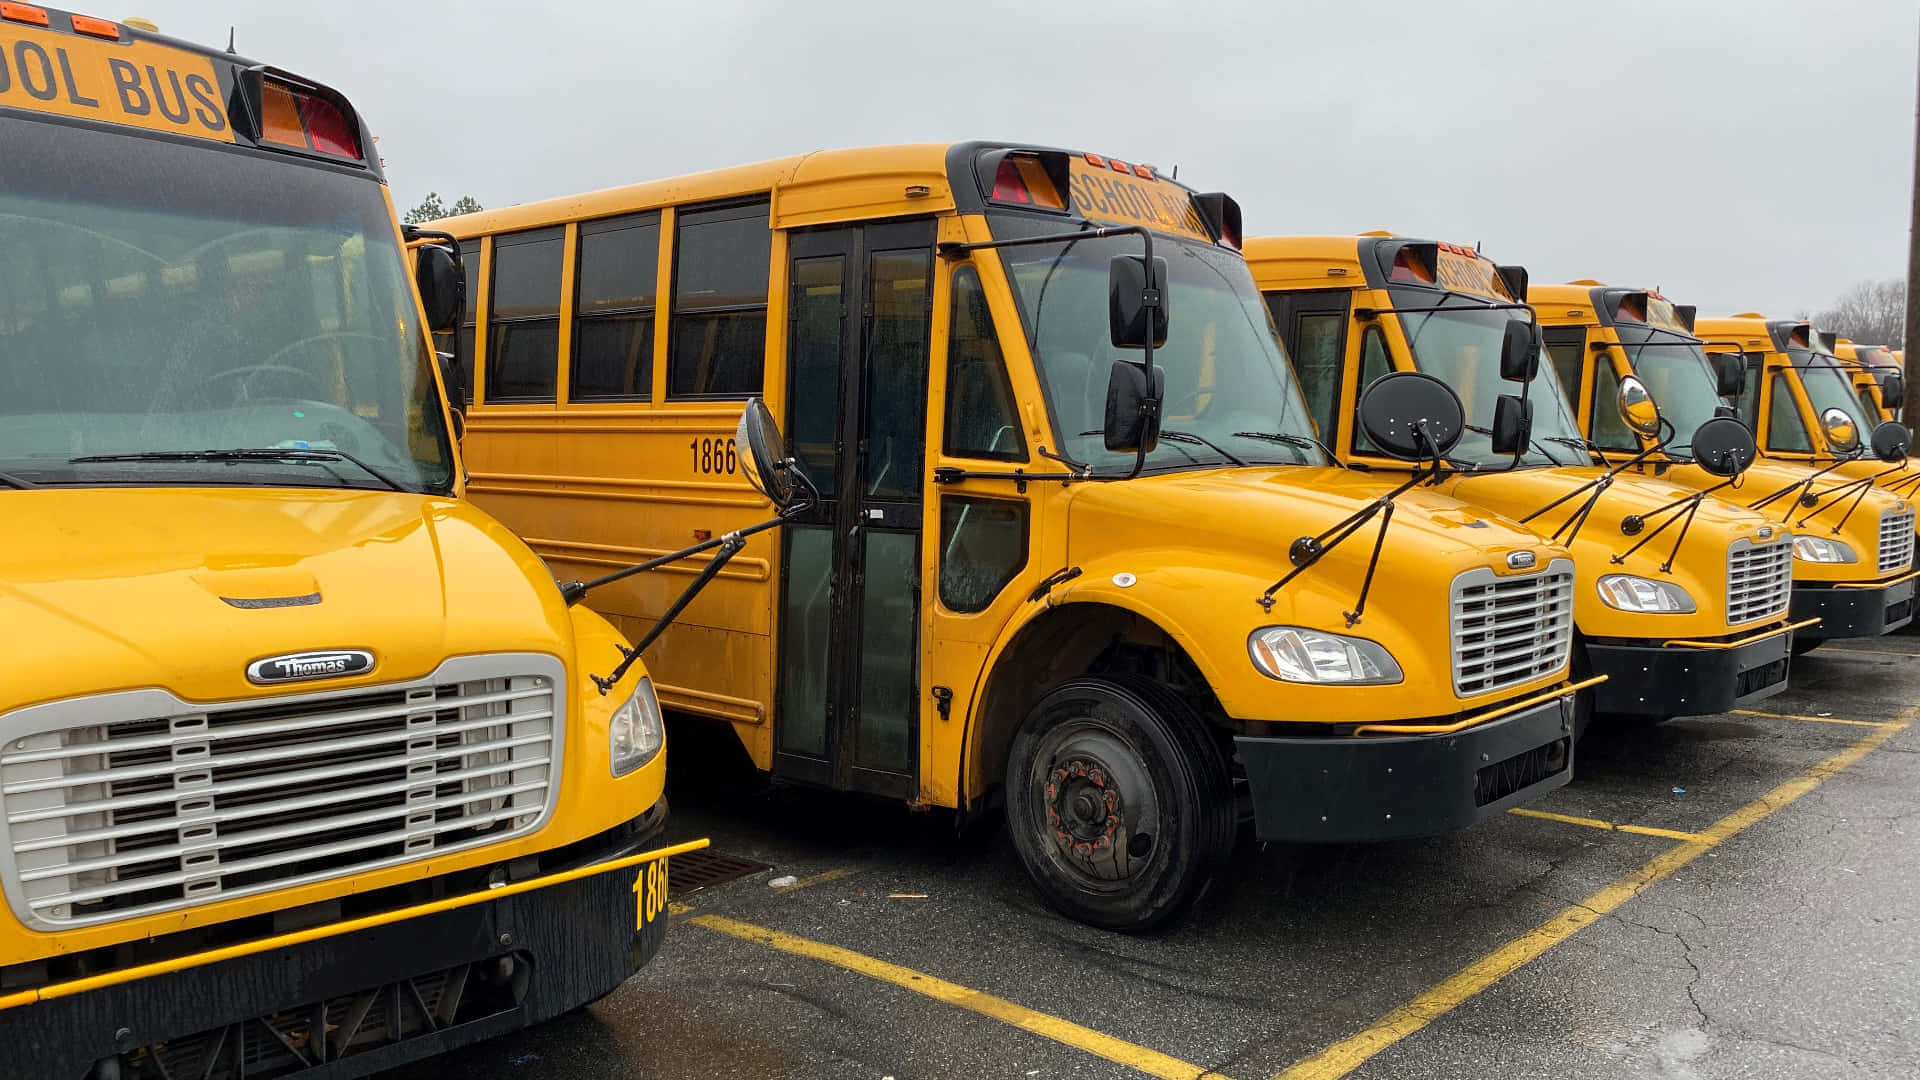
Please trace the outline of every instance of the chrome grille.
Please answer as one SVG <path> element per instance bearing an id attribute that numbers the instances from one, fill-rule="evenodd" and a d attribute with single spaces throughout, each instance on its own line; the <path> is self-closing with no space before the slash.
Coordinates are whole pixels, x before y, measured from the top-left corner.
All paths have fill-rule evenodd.
<path id="1" fill-rule="evenodd" d="M 1454 688 L 1459 697 L 1476 696 L 1549 675 L 1567 665 L 1573 630 L 1574 564 L 1565 559 L 1552 560 L 1542 572 L 1524 576 L 1501 576 L 1485 566 L 1461 574 L 1452 582 L 1451 613 L 1451 647 Z"/>
<path id="2" fill-rule="evenodd" d="M 1737 625 L 1786 614 L 1790 603 L 1792 582 L 1792 537 L 1787 535 L 1775 543 L 1757 546 L 1748 538 L 1737 539 L 1729 548 L 1727 571 L 1727 623 Z"/>
<path id="3" fill-rule="evenodd" d="M 1878 551 L 1878 571 L 1883 574 L 1906 568 L 1913 560 L 1915 541 L 1914 525 L 1916 515 L 1910 508 L 1884 513 L 1880 520 Z"/>
<path id="4" fill-rule="evenodd" d="M 9 905 L 27 924 L 55 929 L 117 920 L 347 875 L 518 836 L 543 823 L 556 790 L 562 726 L 555 711 L 565 701 L 563 668 L 550 656 L 512 655 L 453 659 L 417 683 L 213 705 L 191 704 L 160 690 L 135 691 L 33 707 L 0 718 L 0 834 L 10 858 L 0 869 Z"/>

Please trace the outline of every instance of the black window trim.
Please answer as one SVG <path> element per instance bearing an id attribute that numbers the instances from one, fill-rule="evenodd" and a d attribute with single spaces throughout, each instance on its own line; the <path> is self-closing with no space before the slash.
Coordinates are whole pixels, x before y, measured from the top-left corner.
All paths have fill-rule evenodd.
<path id="1" fill-rule="evenodd" d="M 726 393 L 675 394 L 673 390 L 672 349 L 673 319 L 682 313 L 678 293 L 681 256 L 680 232 L 683 220 L 688 214 L 715 215 L 708 220 L 738 220 L 758 217 L 768 230 L 769 264 L 765 298 L 760 304 L 717 305 L 694 308 L 688 313 L 702 315 L 727 314 L 755 311 L 768 313 L 768 325 L 763 331 L 763 341 L 771 333 L 770 316 L 774 268 L 771 249 L 773 231 L 771 195 L 769 191 L 704 203 L 676 206 L 670 241 L 663 227 L 663 243 L 671 243 L 671 280 L 666 291 L 667 307 L 664 321 L 656 314 L 656 334 L 664 330 L 668 337 L 665 401 L 742 401 L 765 391 L 765 367 L 764 354 L 760 389 L 746 394 Z"/>
<path id="2" fill-rule="evenodd" d="M 583 311 L 581 306 L 582 266 L 588 237 L 653 226 L 658 231 L 654 253 L 656 268 L 661 245 L 668 243 L 661 209 L 651 209 L 579 221 L 573 264 L 573 289 L 571 313 L 573 330 L 569 344 L 568 403 L 617 404 L 652 402 L 653 356 L 649 357 L 648 385 L 644 393 L 636 395 L 602 395 L 580 396 L 578 382 L 580 348 L 583 336 L 580 332 L 581 324 L 601 319 L 645 314 L 654 318 L 648 347 L 656 353 L 663 323 L 659 316 L 659 283 L 656 269 L 653 300 L 646 304 Z M 677 250 L 674 265 L 677 270 Z"/>
<path id="3" fill-rule="evenodd" d="M 565 258 L 566 224 L 561 224 L 494 234 L 492 238 L 492 254 L 489 260 L 487 285 L 486 360 L 486 398 L 481 404 L 491 405 L 556 404 L 559 392 L 558 349 L 555 355 L 554 389 L 551 394 L 540 396 L 496 396 L 493 391 L 496 359 L 493 341 L 495 328 L 554 320 L 557 329 L 564 323 L 564 296 L 556 281 L 555 308 L 553 315 L 519 316 L 502 318 L 497 315 L 496 300 L 500 253 L 503 247 L 510 248 L 559 239 L 562 246 L 561 266 L 563 279 L 566 271 Z"/>

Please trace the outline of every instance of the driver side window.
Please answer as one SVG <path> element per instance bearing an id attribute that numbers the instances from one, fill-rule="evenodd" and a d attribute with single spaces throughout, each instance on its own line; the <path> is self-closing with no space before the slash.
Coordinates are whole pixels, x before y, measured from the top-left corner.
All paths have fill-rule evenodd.
<path id="1" fill-rule="evenodd" d="M 1769 451 L 1809 453 L 1812 448 L 1810 436 L 1799 411 L 1787 378 L 1782 373 L 1775 373 L 1769 380 L 1770 398 L 1766 447 Z"/>
<path id="2" fill-rule="evenodd" d="M 1627 427 L 1618 407 L 1619 377 L 1610 359 L 1604 358 L 1595 365 L 1591 415 L 1591 440 L 1602 449 L 1635 453 L 1640 449 L 1638 437 Z"/>
<path id="3" fill-rule="evenodd" d="M 1372 383 L 1390 372 L 1391 363 L 1384 337 L 1378 326 L 1368 326 L 1362 341 L 1360 376 L 1355 399 L 1357 405 L 1359 398 Z M 1380 454 L 1379 449 L 1365 434 L 1357 422 L 1353 427 L 1353 452 L 1363 454 Z"/>

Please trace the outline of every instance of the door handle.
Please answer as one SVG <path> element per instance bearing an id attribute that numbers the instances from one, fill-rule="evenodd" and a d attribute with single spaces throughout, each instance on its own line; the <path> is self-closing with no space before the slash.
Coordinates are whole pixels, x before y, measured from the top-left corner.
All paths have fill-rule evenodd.
<path id="1" fill-rule="evenodd" d="M 855 524 L 849 531 L 847 535 L 847 561 L 850 567 L 857 572 L 861 569 L 863 561 L 863 551 L 860 541 L 865 526 L 861 524 Z"/>

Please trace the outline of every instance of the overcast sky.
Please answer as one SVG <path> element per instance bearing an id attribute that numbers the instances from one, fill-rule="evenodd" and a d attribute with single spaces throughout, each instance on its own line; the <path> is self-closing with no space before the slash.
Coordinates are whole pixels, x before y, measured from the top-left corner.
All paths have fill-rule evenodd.
<path id="1" fill-rule="evenodd" d="M 985 138 L 1040 142 L 1179 168 L 1182 180 L 1238 198 L 1250 235 L 1391 230 L 1461 243 L 1482 242 L 1489 257 L 1528 265 L 1536 282 L 1595 277 L 1614 283 L 1653 284 L 1708 315 L 1751 309 L 1782 316 L 1824 306 L 1853 281 L 1905 274 L 1920 24 L 1907 0 L 1611 2 L 1210 2 L 849 3 L 844 0 L 499 2 L 119 0 L 170 34 L 223 44 L 234 25 L 240 52 L 333 85 L 356 101 L 377 136 L 402 210 L 430 191 L 472 195 L 489 207 L 818 149 L 881 143 Z"/>

